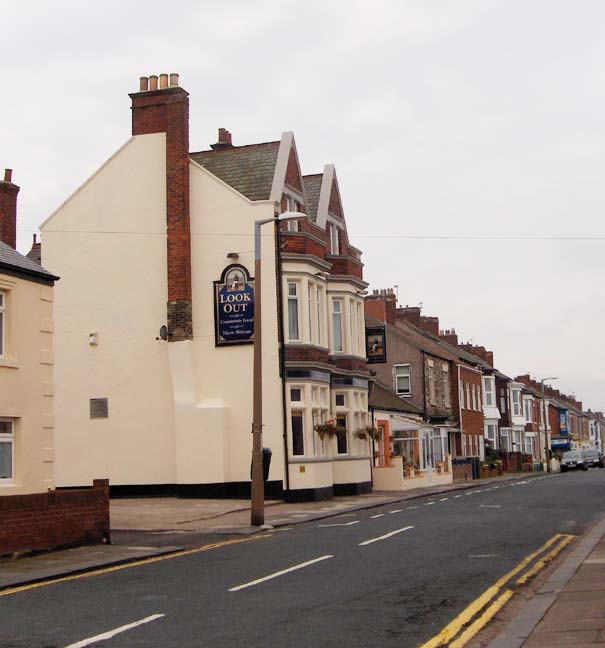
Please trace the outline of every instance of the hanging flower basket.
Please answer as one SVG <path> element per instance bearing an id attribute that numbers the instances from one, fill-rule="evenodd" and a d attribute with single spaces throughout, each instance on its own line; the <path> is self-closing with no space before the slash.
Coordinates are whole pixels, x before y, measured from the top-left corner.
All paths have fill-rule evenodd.
<path id="1" fill-rule="evenodd" d="M 368 439 L 372 439 L 376 441 L 380 440 L 382 438 L 382 434 L 380 430 L 373 426 L 368 425 L 363 428 L 356 430 L 354 434 L 358 438 L 362 440 Z"/>
<path id="2" fill-rule="evenodd" d="M 314 425 L 314 429 L 318 434 L 318 436 L 323 440 L 327 434 L 327 436 L 340 436 L 346 434 L 346 428 L 343 427 L 336 424 L 334 420 L 329 420 L 324 423 Z"/>

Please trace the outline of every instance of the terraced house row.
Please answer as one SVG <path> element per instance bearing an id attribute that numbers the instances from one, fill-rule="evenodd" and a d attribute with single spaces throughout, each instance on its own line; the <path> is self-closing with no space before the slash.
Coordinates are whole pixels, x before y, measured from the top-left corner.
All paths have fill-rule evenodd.
<path id="1" fill-rule="evenodd" d="M 335 166 L 328 164 L 311 176 L 302 174 L 295 136 L 289 131 L 268 142 L 237 145 L 228 129 L 219 128 L 217 141 L 205 150 L 191 150 L 189 142 L 189 97 L 175 74 L 140 78 L 139 90 L 131 94 L 132 136 L 41 224 L 42 238 L 25 258 L 15 250 L 17 187 L 8 171 L 0 191 L 0 495 L 30 495 L 51 489 L 53 493 L 89 488 L 96 478 L 109 479 L 111 495 L 245 496 L 250 493 L 253 337 L 263 340 L 263 443 L 266 448 L 267 494 L 292 500 L 321 499 L 379 489 L 402 489 L 432 482 L 473 479 L 502 470 L 534 469 L 547 464 L 548 453 L 574 447 L 602 447 L 603 415 L 582 410 L 582 404 L 524 375 L 513 379 L 496 370 L 493 354 L 480 347 L 459 344 L 455 330 L 441 331 L 437 318 L 423 316 L 419 308 L 398 307 L 393 290 L 367 291 L 360 251 L 350 242 Z M 106 482 L 97 482 L 97 496 L 86 504 L 102 508 L 89 537 L 105 534 Z M 10 390 L 22 390 L 32 348 L 38 399 L 17 399 Z M 262 290 L 254 273 L 254 225 L 267 220 L 261 231 Z M 31 333 L 21 320 L 27 312 L 26 322 L 37 322 Z M 258 296 L 264 305 L 258 318 Z"/>

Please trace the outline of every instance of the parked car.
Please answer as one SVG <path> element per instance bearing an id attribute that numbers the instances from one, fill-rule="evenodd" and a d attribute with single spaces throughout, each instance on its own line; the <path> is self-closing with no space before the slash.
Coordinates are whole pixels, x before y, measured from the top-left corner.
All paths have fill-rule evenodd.
<path id="1" fill-rule="evenodd" d="M 576 469 L 586 470 L 588 469 L 585 463 L 582 451 L 571 451 L 569 452 L 565 452 L 561 460 L 561 472 L 565 472 L 569 470 L 578 470 Z"/>
<path id="2" fill-rule="evenodd" d="M 602 455 L 598 451 L 594 450 L 583 450 L 582 453 L 584 463 L 587 467 L 596 467 L 603 468 L 605 464 L 604 463 Z"/>

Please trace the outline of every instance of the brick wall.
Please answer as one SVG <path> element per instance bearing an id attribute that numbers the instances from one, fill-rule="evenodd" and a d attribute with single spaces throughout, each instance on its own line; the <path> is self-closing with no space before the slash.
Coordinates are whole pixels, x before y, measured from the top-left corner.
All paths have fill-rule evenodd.
<path id="1" fill-rule="evenodd" d="M 92 489 L 62 490 L 28 495 L 0 496 L 0 555 L 18 552 L 40 551 L 61 547 L 108 542 L 110 538 L 109 499 L 109 480 L 94 480 Z"/>
<path id="2" fill-rule="evenodd" d="M 461 411 L 461 426 L 464 432 L 468 436 L 477 437 L 484 434 L 484 418 L 482 408 L 478 402 L 474 402 L 476 409 L 472 409 L 473 399 L 471 394 L 471 403 L 467 402 L 466 384 L 470 384 L 472 389 L 477 386 L 481 394 L 481 387 L 482 375 L 464 367 L 460 368 L 460 379 L 464 384 L 464 405 Z M 467 455 L 477 455 L 477 441 L 474 441 L 472 451 L 467 445 Z"/>

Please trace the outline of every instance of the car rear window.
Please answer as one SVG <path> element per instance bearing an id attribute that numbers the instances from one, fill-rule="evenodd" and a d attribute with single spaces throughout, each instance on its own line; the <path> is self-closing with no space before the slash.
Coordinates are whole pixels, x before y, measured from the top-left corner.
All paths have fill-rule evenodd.
<path id="1" fill-rule="evenodd" d="M 582 455 L 581 454 L 580 452 L 567 452 L 563 455 L 563 459 L 567 459 L 574 460 L 580 459 Z"/>

